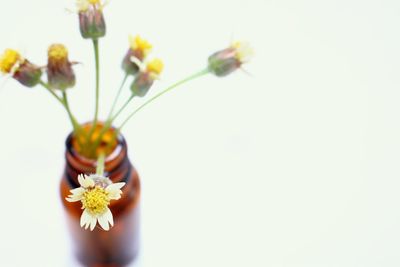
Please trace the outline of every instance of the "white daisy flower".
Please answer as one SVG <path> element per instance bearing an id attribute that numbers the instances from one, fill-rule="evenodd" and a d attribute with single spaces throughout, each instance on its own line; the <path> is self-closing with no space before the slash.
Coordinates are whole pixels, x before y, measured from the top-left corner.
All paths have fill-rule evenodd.
<path id="1" fill-rule="evenodd" d="M 109 208 L 110 201 L 120 199 L 122 193 L 121 188 L 126 184 L 123 182 L 117 183 L 113 183 L 109 178 L 94 174 L 88 175 L 82 174 L 78 176 L 78 181 L 81 187 L 70 190 L 71 194 L 66 199 L 67 201 L 72 202 L 81 201 L 83 212 L 80 221 L 80 226 L 86 229 L 90 228 L 92 232 L 98 222 L 103 229 L 107 231 L 110 229 L 110 225 L 113 226 L 113 216 Z"/>

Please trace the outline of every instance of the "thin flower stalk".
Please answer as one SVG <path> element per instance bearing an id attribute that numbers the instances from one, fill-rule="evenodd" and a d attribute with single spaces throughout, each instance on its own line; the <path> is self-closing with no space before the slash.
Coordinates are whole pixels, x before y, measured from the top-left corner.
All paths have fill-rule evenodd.
<path id="1" fill-rule="evenodd" d="M 73 123 L 74 130 L 79 133 L 80 131 L 80 126 L 79 124 L 73 115 L 70 108 L 68 99 L 66 90 L 62 92 L 64 105 L 68 114 L 70 118 Z"/>
<path id="2" fill-rule="evenodd" d="M 131 95 L 128 99 L 124 104 L 118 111 L 115 115 L 111 117 L 110 122 L 111 123 L 118 117 L 129 104 L 133 99 L 135 96 L 135 94 L 131 94 Z"/>
<path id="3" fill-rule="evenodd" d="M 209 74 L 209 70 L 208 68 L 189 76 L 186 78 L 175 83 L 169 87 L 154 96 L 140 106 L 127 117 L 123 122 L 118 129 L 118 132 L 122 131 L 121 130 L 128 121 L 137 113 L 149 104 L 158 98 L 170 91 L 188 82 L 201 77 L 207 74 Z"/>
<path id="4" fill-rule="evenodd" d="M 57 101 L 65 107 L 63 100 L 50 88 L 48 84 L 41 80 L 40 79 L 39 83 L 42 87 L 46 89 Z"/>
<path id="5" fill-rule="evenodd" d="M 96 76 L 95 80 L 96 84 L 95 90 L 96 94 L 95 99 L 95 112 L 94 117 L 93 124 L 87 138 L 88 138 L 87 141 L 90 141 L 91 136 L 92 136 L 98 121 L 99 106 L 100 84 L 100 71 L 99 52 L 99 44 L 97 39 L 95 39 L 94 41 L 93 39 L 93 44 L 95 60 L 95 68 Z"/>
<path id="6" fill-rule="evenodd" d="M 103 152 L 99 157 L 97 161 L 96 172 L 96 174 L 102 176 L 104 175 L 105 163 L 105 156 Z"/>
<path id="7" fill-rule="evenodd" d="M 63 91 L 63 98 L 59 97 L 54 91 L 54 90 L 50 88 L 50 86 L 46 83 L 42 81 L 39 81 L 39 84 L 43 87 L 65 108 L 67 112 L 72 125 L 75 133 L 76 135 L 82 132 L 81 126 L 80 125 L 77 120 L 72 113 L 69 107 L 67 96 L 65 91 Z"/>
<path id="8" fill-rule="evenodd" d="M 132 117 L 146 106 L 148 105 L 155 100 L 168 92 L 188 82 L 201 77 L 207 74 L 209 74 L 209 69 L 207 68 L 205 69 L 187 77 L 177 82 L 172 85 L 151 98 L 140 106 L 128 116 L 128 118 L 122 123 L 120 127 L 117 128 L 116 135 L 117 136 L 119 132 L 120 132 L 122 128 Z M 102 129 L 99 134 L 98 138 L 94 141 L 93 146 L 94 147 L 98 146 L 103 136 L 110 128 L 113 122 L 118 116 L 114 116 L 109 120 L 107 121 Z M 129 103 L 131 99 L 126 102 Z M 121 113 L 123 109 L 118 112 Z"/>
<path id="9" fill-rule="evenodd" d="M 109 114 L 107 118 L 107 121 L 111 118 L 116 107 L 116 105 L 122 92 L 122 88 L 123 89 L 126 82 L 129 76 L 129 74 L 126 74 L 117 93 L 115 97 L 111 108 Z"/>

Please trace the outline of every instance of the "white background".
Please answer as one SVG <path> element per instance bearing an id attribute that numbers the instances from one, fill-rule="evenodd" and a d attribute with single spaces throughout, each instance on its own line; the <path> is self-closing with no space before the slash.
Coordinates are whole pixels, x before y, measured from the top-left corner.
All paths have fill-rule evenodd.
<path id="1" fill-rule="evenodd" d="M 138 266 L 202 266 L 303 267 L 400 266 L 399 164 L 400 152 L 400 2 L 393 0 L 245 0 L 195 0 L 143 1 L 113 0 L 105 10 L 108 28 L 107 38 L 101 40 L 102 85 L 101 116 L 106 115 L 123 75 L 119 66 L 128 46 L 127 35 L 139 33 L 154 43 L 154 55 L 164 58 L 166 67 L 162 80 L 152 90 L 153 95 L 172 82 L 204 67 L 209 54 L 228 45 L 231 39 L 247 40 L 253 44 L 257 56 L 246 68 L 251 76 L 240 71 L 221 80 L 210 76 L 187 85 L 164 97 L 137 115 L 123 131 L 129 143 L 130 156 L 140 173 L 143 184 L 143 247 Z M 14 267 L 31 266 L 40 267 L 71 266 L 68 238 L 58 194 L 58 184 L 63 168 L 64 139 L 71 129 L 65 112 L 42 88 L 26 89 L 9 79 L 0 90 L 0 204 L 0 266 Z M 83 62 L 76 69 L 78 80 L 77 87 L 69 92 L 72 109 L 82 122 L 92 119 L 94 99 L 93 55 L 90 42 L 80 39 L 76 15 L 64 11 L 74 7 L 73 1 L 35 0 L 0 0 L 0 48 L 16 47 L 34 62 L 45 65 L 47 45 L 59 41 L 69 47 L 71 59 Z"/>

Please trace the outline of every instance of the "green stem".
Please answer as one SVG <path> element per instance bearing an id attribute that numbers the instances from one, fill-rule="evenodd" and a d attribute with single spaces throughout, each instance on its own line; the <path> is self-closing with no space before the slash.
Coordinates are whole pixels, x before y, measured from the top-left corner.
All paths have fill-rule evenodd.
<path id="1" fill-rule="evenodd" d="M 133 99 L 135 95 L 133 93 L 131 96 L 119 110 L 115 115 L 108 119 L 107 120 L 104 125 L 100 132 L 98 137 L 94 142 L 92 148 L 93 146 L 93 149 L 97 148 L 97 147 L 100 143 L 104 135 L 110 127 L 112 124 L 112 123 L 127 106 L 132 100 Z"/>
<path id="2" fill-rule="evenodd" d="M 127 106 L 132 100 L 134 98 L 135 94 L 132 94 L 130 97 L 118 111 L 116 114 L 109 119 L 111 122 L 112 123 L 120 114 Z"/>
<path id="3" fill-rule="evenodd" d="M 67 111 L 69 117 L 72 123 L 74 130 L 75 133 L 77 134 L 80 130 L 80 126 L 79 124 L 73 115 L 70 109 L 67 95 L 66 91 L 62 91 L 64 105 Z"/>
<path id="4" fill-rule="evenodd" d="M 134 111 L 123 123 L 117 130 L 116 128 L 116 135 L 120 132 L 122 127 L 126 124 L 129 119 L 139 111 L 156 99 L 175 88 L 185 83 L 205 75 L 209 73 L 209 72 L 208 68 L 189 76 L 186 78 L 175 83 L 169 87 L 159 93 L 147 101 Z M 114 120 L 122 111 L 129 103 L 135 95 L 132 95 L 125 104 L 116 115 L 111 118 L 112 119 L 107 120 L 105 124 L 100 132 L 98 137 L 95 141 L 93 147 L 97 147 L 100 143 L 103 136 L 110 128 Z"/>
<path id="5" fill-rule="evenodd" d="M 96 173 L 97 175 L 102 176 L 104 175 L 105 163 L 105 155 L 103 152 L 101 155 L 100 153 L 98 160 L 97 159 Z"/>
<path id="6" fill-rule="evenodd" d="M 119 98 L 123 88 L 127 80 L 127 79 L 129 76 L 130 75 L 126 74 L 123 80 L 119 89 L 115 98 L 111 109 L 107 118 L 108 121 L 111 118 L 114 111 Z"/>
<path id="7" fill-rule="evenodd" d="M 115 116 L 112 116 L 118 99 L 122 90 L 123 87 L 126 82 L 128 75 L 125 75 L 125 76 L 121 85 L 118 91 L 117 95 L 115 99 L 112 107 L 107 119 L 105 122 L 103 127 L 99 134 L 99 136 L 94 142 L 91 146 L 92 149 L 95 149 L 99 144 L 101 140 L 101 139 L 105 133 L 109 128 L 110 127 L 113 120 L 122 112 L 132 99 L 134 95 L 131 96 L 128 100 L 117 113 Z"/>
<path id="8" fill-rule="evenodd" d="M 110 119 L 111 120 L 107 120 L 102 128 L 99 133 L 99 135 L 96 140 L 95 140 L 91 146 L 91 148 L 93 151 L 97 148 L 101 141 L 104 135 L 110 127 L 112 124 L 112 120 Z"/>
<path id="9" fill-rule="evenodd" d="M 70 120 L 74 129 L 75 134 L 76 132 L 80 130 L 80 126 L 76 119 L 71 112 L 69 107 L 68 100 L 66 97 L 66 93 L 67 92 L 63 91 L 63 98 L 59 97 L 50 87 L 48 84 L 42 81 L 38 82 L 61 104 L 66 110 L 68 114 Z"/>
<path id="10" fill-rule="evenodd" d="M 99 44 L 97 39 L 94 39 L 93 42 L 94 53 L 95 59 L 96 80 L 96 87 L 95 106 L 95 111 L 93 123 L 88 136 L 88 141 L 90 141 L 90 139 L 96 127 L 98 121 L 99 105 L 99 99 L 100 79 L 100 71 L 99 64 L 100 66 L 99 59 Z"/>
<path id="11" fill-rule="evenodd" d="M 203 76 L 209 73 L 209 69 L 207 68 L 188 77 L 182 80 L 175 83 L 151 98 L 140 106 L 128 116 L 128 117 L 121 125 L 118 129 L 119 133 L 123 127 L 132 117 L 146 106 L 158 98 L 170 91 L 183 84 L 195 79 Z"/>
<path id="12" fill-rule="evenodd" d="M 39 81 L 39 84 L 43 86 L 51 95 L 55 97 L 57 101 L 59 101 L 65 108 L 65 105 L 62 99 L 50 88 L 48 84 L 42 81 Z"/>

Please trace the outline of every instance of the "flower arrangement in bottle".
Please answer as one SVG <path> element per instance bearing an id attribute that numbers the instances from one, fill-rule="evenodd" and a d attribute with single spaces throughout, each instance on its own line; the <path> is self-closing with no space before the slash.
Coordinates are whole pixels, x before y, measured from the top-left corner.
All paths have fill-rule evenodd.
<path id="1" fill-rule="evenodd" d="M 121 61 L 121 66 L 124 76 L 107 116 L 103 121 L 99 117 L 100 82 L 100 40 L 106 36 L 106 21 L 103 14 L 105 3 L 101 0 L 78 0 L 76 12 L 79 20 L 79 28 L 82 38 L 92 42 L 95 62 L 95 75 L 94 96 L 95 108 L 92 122 L 84 124 L 80 123 L 71 109 L 68 98 L 68 91 L 77 85 L 75 70 L 76 61 L 71 60 L 71 56 L 66 46 L 62 44 L 51 44 L 47 50 L 47 65 L 34 64 L 14 49 L 6 49 L 0 57 L 0 72 L 11 77 L 26 87 L 42 87 L 65 109 L 73 129 L 72 147 L 83 157 L 97 161 L 99 168 L 96 174 L 82 174 L 77 177 L 80 187 L 72 189 L 67 201 L 80 203 L 83 211 L 81 217 L 80 225 L 86 229 L 93 230 L 98 223 L 103 230 L 109 230 L 113 223 L 113 216 L 111 211 L 108 207 L 112 201 L 116 201 L 120 199 L 124 183 L 114 183 L 104 175 L 102 168 L 105 158 L 114 150 L 118 143 L 118 136 L 134 115 L 156 99 L 170 91 L 190 81 L 209 74 L 219 77 L 224 77 L 239 69 L 251 59 L 252 51 L 246 43 L 236 42 L 224 49 L 214 53 L 208 59 L 208 63 L 200 70 L 158 92 L 134 110 L 127 111 L 128 106 L 134 99 L 146 97 L 163 72 L 164 66 L 162 60 L 150 57 L 153 46 L 139 35 L 130 37 L 127 50 Z M 129 87 L 130 95 L 121 106 L 118 106 L 121 94 L 125 87 Z M 122 116 L 124 112 L 128 112 L 120 125 L 114 125 L 115 120 Z"/>

